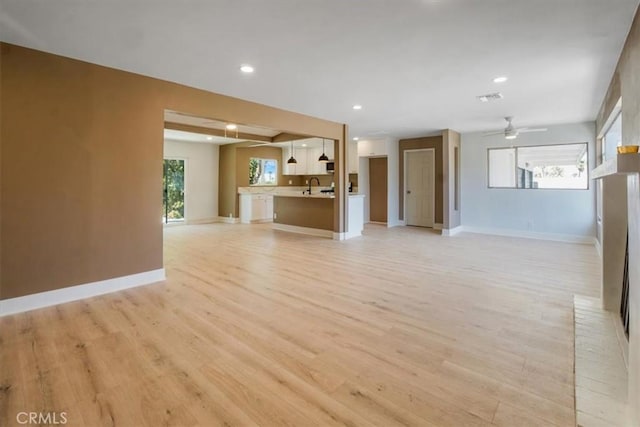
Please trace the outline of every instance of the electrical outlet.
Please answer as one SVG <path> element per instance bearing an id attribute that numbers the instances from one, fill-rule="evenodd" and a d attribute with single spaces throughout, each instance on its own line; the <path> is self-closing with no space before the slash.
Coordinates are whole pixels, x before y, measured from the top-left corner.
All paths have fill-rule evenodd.
<path id="1" fill-rule="evenodd" d="M 274 212 L 273 217 L 273 219 L 277 219 L 277 213 Z"/>
<path id="2" fill-rule="evenodd" d="M 305 184 L 309 184 L 309 181 L 307 180 L 305 180 Z"/>
<path id="3" fill-rule="evenodd" d="M 289 180 L 288 183 L 290 185 L 292 185 L 292 180 Z"/>

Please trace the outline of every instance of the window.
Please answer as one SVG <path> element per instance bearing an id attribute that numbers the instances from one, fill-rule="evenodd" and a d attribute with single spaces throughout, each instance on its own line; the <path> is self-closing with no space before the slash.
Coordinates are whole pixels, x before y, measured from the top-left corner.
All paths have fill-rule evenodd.
<path id="1" fill-rule="evenodd" d="M 250 158 L 249 165 L 249 184 L 258 186 L 267 185 L 277 185 L 277 160 L 273 159 Z"/>
<path id="2" fill-rule="evenodd" d="M 588 155 L 586 143 L 536 146 L 489 149 L 488 154 L 489 171 L 488 175 L 489 183 L 489 188 L 550 189 L 588 189 Z"/>

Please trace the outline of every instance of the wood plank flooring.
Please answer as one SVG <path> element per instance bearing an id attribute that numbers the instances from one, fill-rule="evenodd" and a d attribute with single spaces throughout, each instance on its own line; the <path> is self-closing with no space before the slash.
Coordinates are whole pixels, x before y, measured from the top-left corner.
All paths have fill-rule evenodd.
<path id="1" fill-rule="evenodd" d="M 271 230 L 270 225 L 213 224 L 166 228 L 165 237 L 166 282 L 22 314 L 0 318 L 0 426 L 16 426 L 18 411 L 65 412 L 70 426 L 282 426 L 371 426 L 574 426 L 573 293 L 597 297 L 600 275 L 596 250 L 590 246 L 469 234 L 446 238 L 420 228 L 367 226 L 363 237 L 341 242 Z"/>

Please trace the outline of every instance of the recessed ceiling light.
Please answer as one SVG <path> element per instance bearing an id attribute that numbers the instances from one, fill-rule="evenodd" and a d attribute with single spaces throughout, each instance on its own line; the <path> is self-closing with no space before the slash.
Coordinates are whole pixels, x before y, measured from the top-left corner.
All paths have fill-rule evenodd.
<path id="1" fill-rule="evenodd" d="M 302 147 L 307 147 L 307 145 L 308 144 L 304 143 L 303 142 Z"/>
<path id="2" fill-rule="evenodd" d="M 255 68 L 250 65 L 245 64 L 240 67 L 240 70 L 244 73 L 253 73 Z"/>
<path id="3" fill-rule="evenodd" d="M 354 104 L 352 108 L 355 110 L 360 110 L 362 109 L 362 105 L 356 104 L 355 106 Z"/>
<path id="4" fill-rule="evenodd" d="M 507 81 L 509 79 L 505 76 L 500 76 L 493 79 L 494 84 L 495 83 L 503 83 Z"/>
<path id="5" fill-rule="evenodd" d="M 213 137 L 212 136 L 208 136 L 205 138 L 209 141 L 212 141 L 213 139 Z"/>
<path id="6" fill-rule="evenodd" d="M 227 124 L 226 127 L 227 130 L 233 130 L 237 129 L 237 125 L 233 124 Z"/>
<path id="7" fill-rule="evenodd" d="M 359 139 L 359 137 L 353 137 L 354 142 L 355 141 L 358 141 Z"/>

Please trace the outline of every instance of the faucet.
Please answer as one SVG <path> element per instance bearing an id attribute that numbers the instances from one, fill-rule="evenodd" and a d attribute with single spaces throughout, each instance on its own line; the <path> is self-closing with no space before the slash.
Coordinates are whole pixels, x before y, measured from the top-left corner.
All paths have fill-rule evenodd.
<path id="1" fill-rule="evenodd" d="M 320 183 L 319 178 L 315 177 L 311 177 L 308 181 L 309 185 L 308 190 L 307 189 L 309 195 L 311 195 L 311 186 L 312 180 L 316 180 L 318 186 L 320 186 Z"/>

